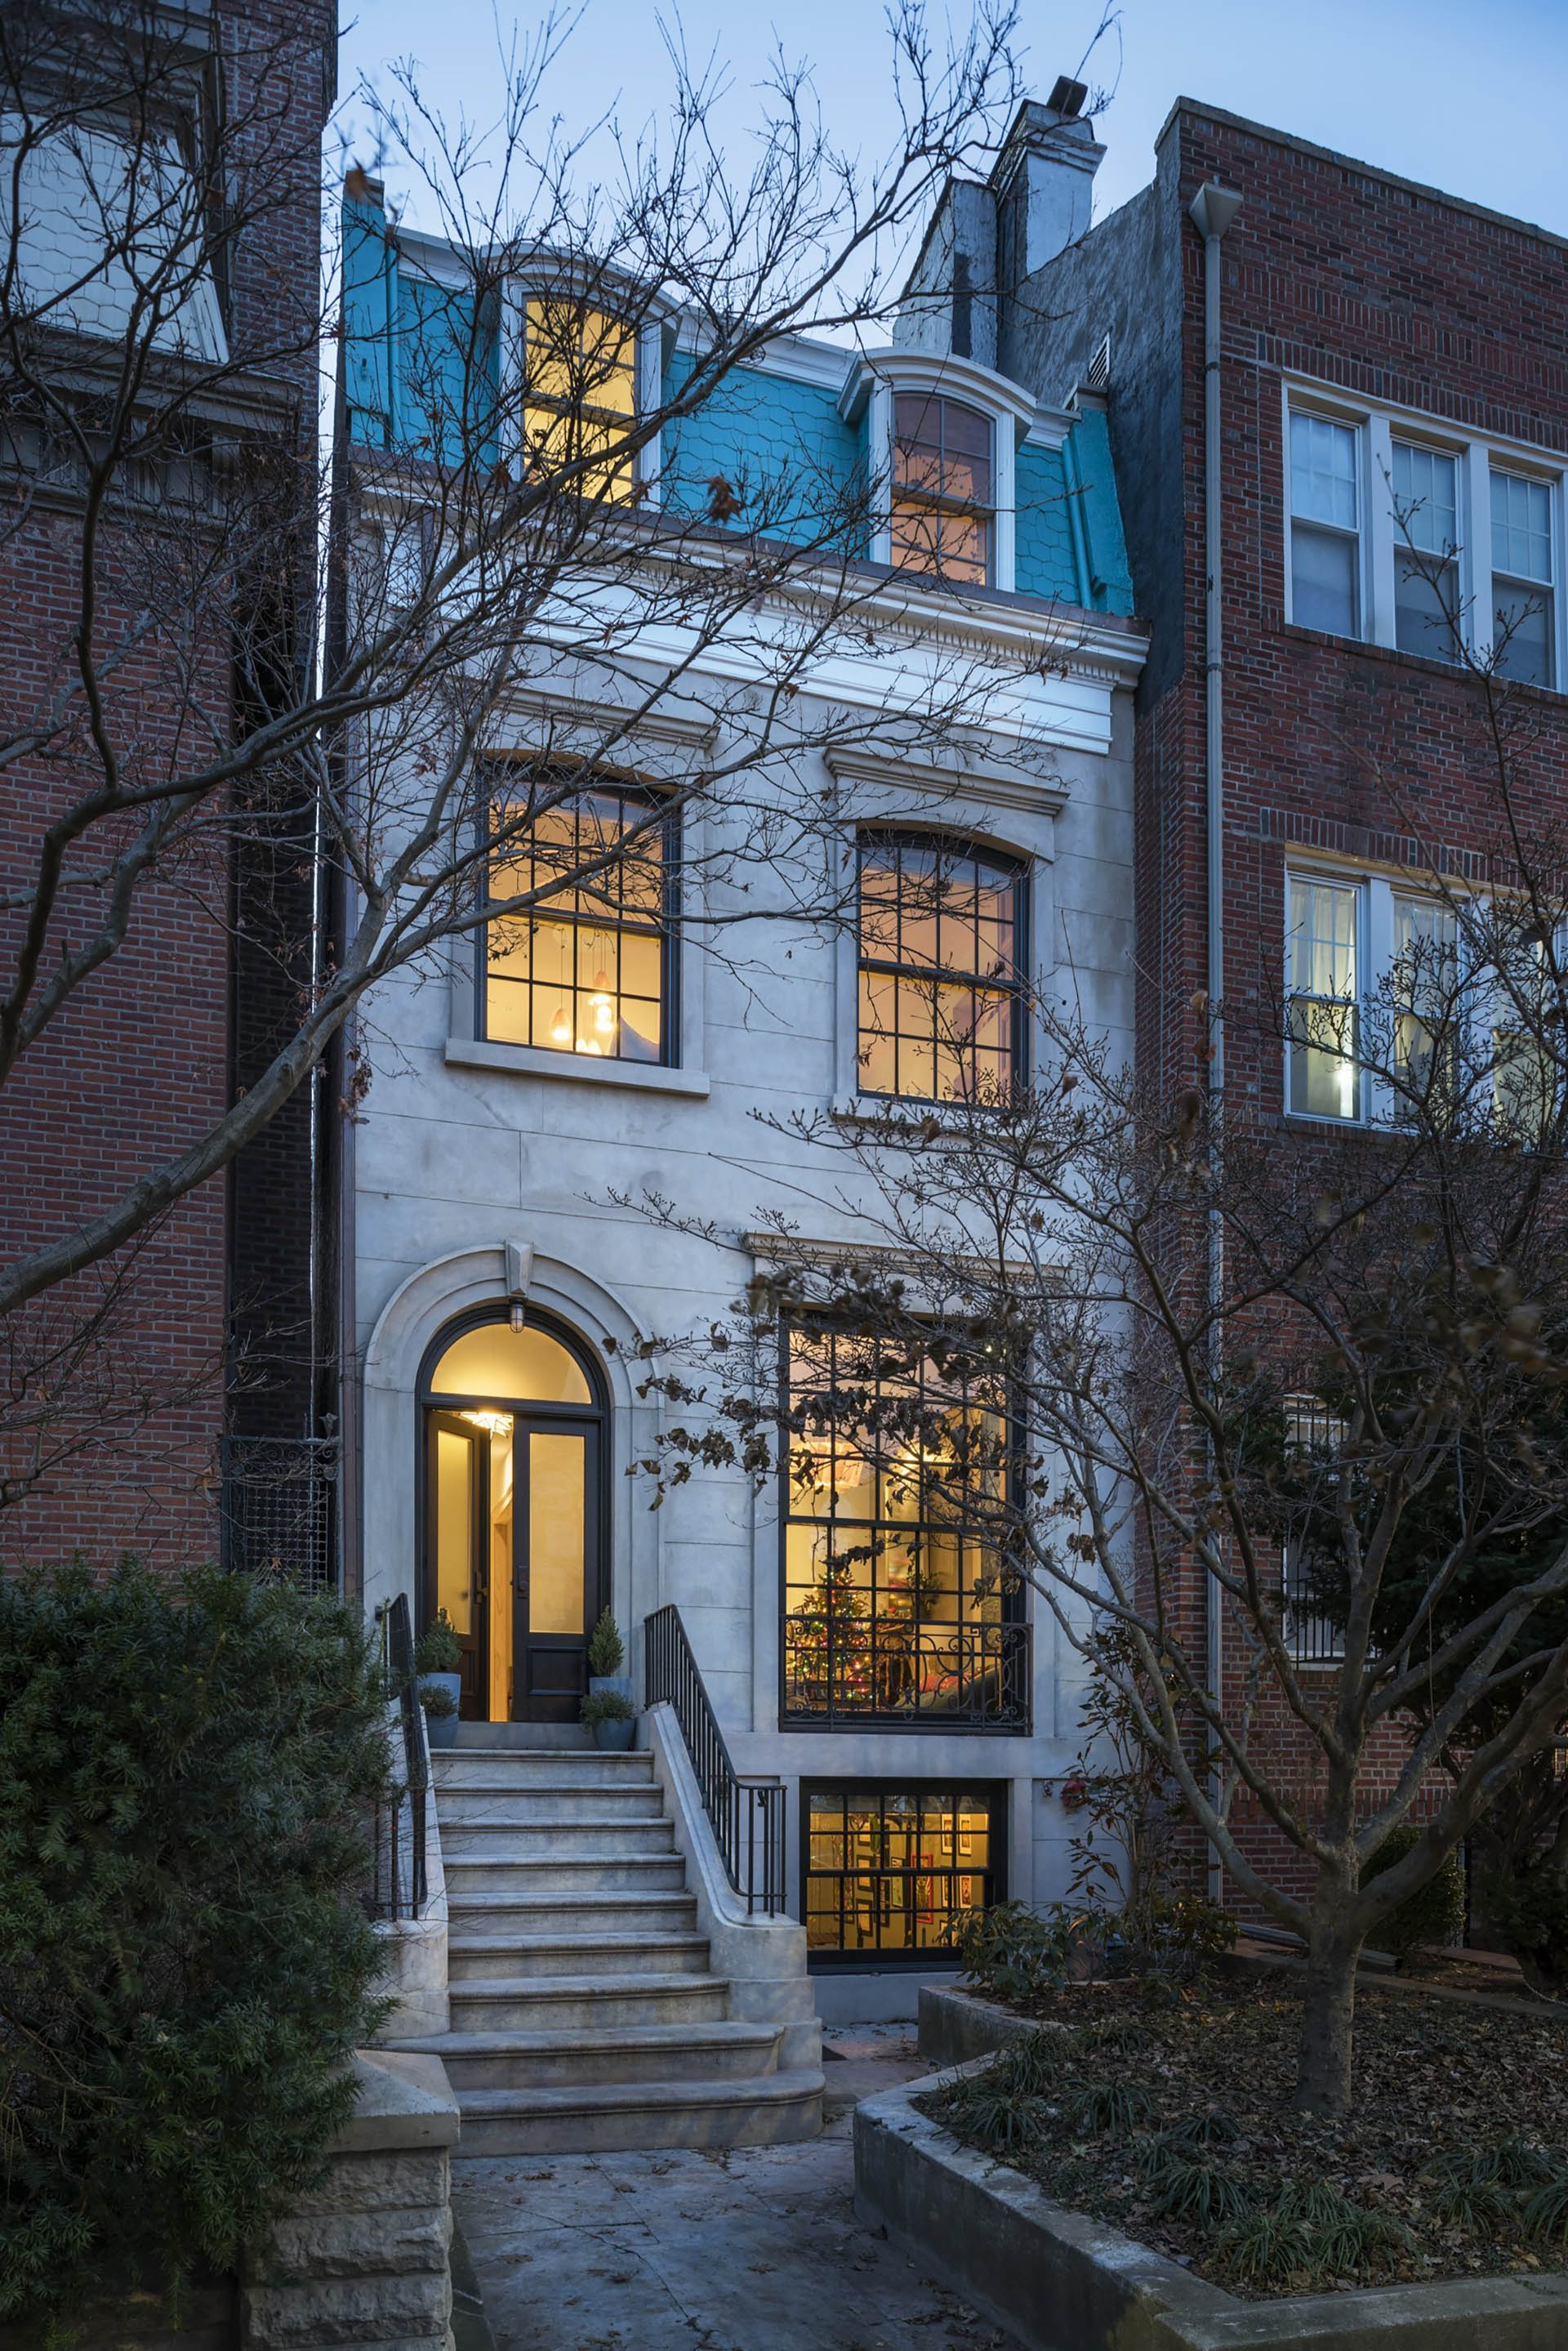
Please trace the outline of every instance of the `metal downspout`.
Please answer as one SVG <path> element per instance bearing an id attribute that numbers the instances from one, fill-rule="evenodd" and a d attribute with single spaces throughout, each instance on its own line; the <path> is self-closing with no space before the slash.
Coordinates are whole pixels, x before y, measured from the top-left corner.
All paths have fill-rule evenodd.
<path id="1" fill-rule="evenodd" d="M 1207 912 L 1207 987 L 1210 1044 L 1210 1150 L 1218 1157 L 1218 1121 L 1222 1114 L 1225 1061 L 1224 1021 L 1222 509 L 1220 382 L 1221 324 L 1220 241 L 1242 204 L 1241 195 L 1209 183 L 1198 192 L 1189 214 L 1204 242 L 1204 428 L 1206 618 L 1205 639 L 1205 723 Z M 1205 1586 L 1206 1683 L 1216 1698 L 1221 1691 L 1223 1652 L 1220 1591 L 1211 1573 Z M 1220 1303 L 1223 1270 L 1223 1230 L 1219 1210 L 1210 1209 L 1207 1296 L 1212 1311 Z M 1220 1901 L 1224 1874 L 1218 1848 L 1210 1844 L 1208 1876 L 1210 1899 Z M 1219 1371 L 1220 1336 L 1217 1324 L 1211 1326 L 1211 1376 Z M 1211 1796 L 1218 1802 L 1220 1773 L 1217 1763 L 1211 1775 Z"/>

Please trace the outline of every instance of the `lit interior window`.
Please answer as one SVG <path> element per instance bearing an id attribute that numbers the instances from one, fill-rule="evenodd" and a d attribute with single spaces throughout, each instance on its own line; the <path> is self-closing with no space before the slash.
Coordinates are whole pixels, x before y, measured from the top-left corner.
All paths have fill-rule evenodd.
<path id="1" fill-rule="evenodd" d="M 497 918 L 488 925 L 483 992 L 485 1037 L 578 1056 L 659 1063 L 669 1057 L 668 979 L 670 944 L 667 896 L 670 823 L 647 797 L 612 788 L 574 795 L 531 815 L 504 802 L 497 824 L 517 823 L 522 841 L 492 862 L 492 899 L 534 898 L 531 911 Z"/>
<path id="2" fill-rule="evenodd" d="M 993 507 L 991 420 L 981 413 L 935 394 L 911 393 L 896 395 L 891 509 L 892 561 L 897 568 L 981 585 L 989 576 Z"/>
<path id="3" fill-rule="evenodd" d="M 634 475 L 629 459 L 600 466 L 590 462 L 622 440 L 635 418 L 636 335 L 631 329 L 603 311 L 569 298 L 534 298 L 526 301 L 523 435 L 524 469 L 534 478 L 549 479 L 570 468 L 583 468 L 567 486 L 585 497 L 618 500 L 630 495 Z"/>

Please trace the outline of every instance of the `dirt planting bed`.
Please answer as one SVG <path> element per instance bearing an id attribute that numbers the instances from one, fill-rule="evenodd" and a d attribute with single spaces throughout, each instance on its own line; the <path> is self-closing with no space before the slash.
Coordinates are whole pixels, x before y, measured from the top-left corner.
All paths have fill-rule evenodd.
<path id="1" fill-rule="evenodd" d="M 1056 2203 L 1102 2220 L 1241 2297 L 1501 2273 L 1549 2275 L 1568 2266 L 1568 2018 L 1365 1993 L 1356 2016 L 1356 2112 L 1338 2121 L 1292 2111 L 1300 1999 L 1279 1986 L 1210 1982 L 1154 2002 L 1137 1987 L 1099 1984 L 1044 1995 L 1029 2012 L 1050 2030 L 1003 2050 L 989 2069 L 921 2101 L 924 2109 L 965 2143 L 1029 2175 Z"/>

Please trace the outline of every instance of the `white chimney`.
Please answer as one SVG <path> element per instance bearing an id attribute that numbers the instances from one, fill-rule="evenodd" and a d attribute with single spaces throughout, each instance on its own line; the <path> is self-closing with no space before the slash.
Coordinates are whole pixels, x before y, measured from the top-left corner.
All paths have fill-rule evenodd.
<path id="1" fill-rule="evenodd" d="M 1047 264 L 1090 228 L 1093 179 L 1106 151 L 1095 138 L 1092 120 L 1080 114 L 1087 94 L 1084 84 L 1061 77 L 1045 104 L 1027 100 L 1019 110 L 990 178 L 1005 225 L 1004 241 L 1011 248 L 1006 277 L 1012 286 Z"/>

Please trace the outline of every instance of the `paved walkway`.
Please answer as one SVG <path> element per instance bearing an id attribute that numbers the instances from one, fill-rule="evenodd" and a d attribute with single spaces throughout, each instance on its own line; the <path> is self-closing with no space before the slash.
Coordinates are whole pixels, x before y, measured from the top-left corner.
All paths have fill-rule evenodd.
<path id="1" fill-rule="evenodd" d="M 850 2116 L 855 2101 L 929 2070 L 900 2026 L 834 2034 L 840 2059 L 826 2063 L 828 2126 L 817 2142 L 709 2155 L 681 2152 L 461 2159 L 453 2164 L 453 2203 L 478 2278 L 496 2351 L 1016 2351 L 1012 2340 L 921 2274 L 918 2264 L 861 2227 L 854 2213 Z"/>

